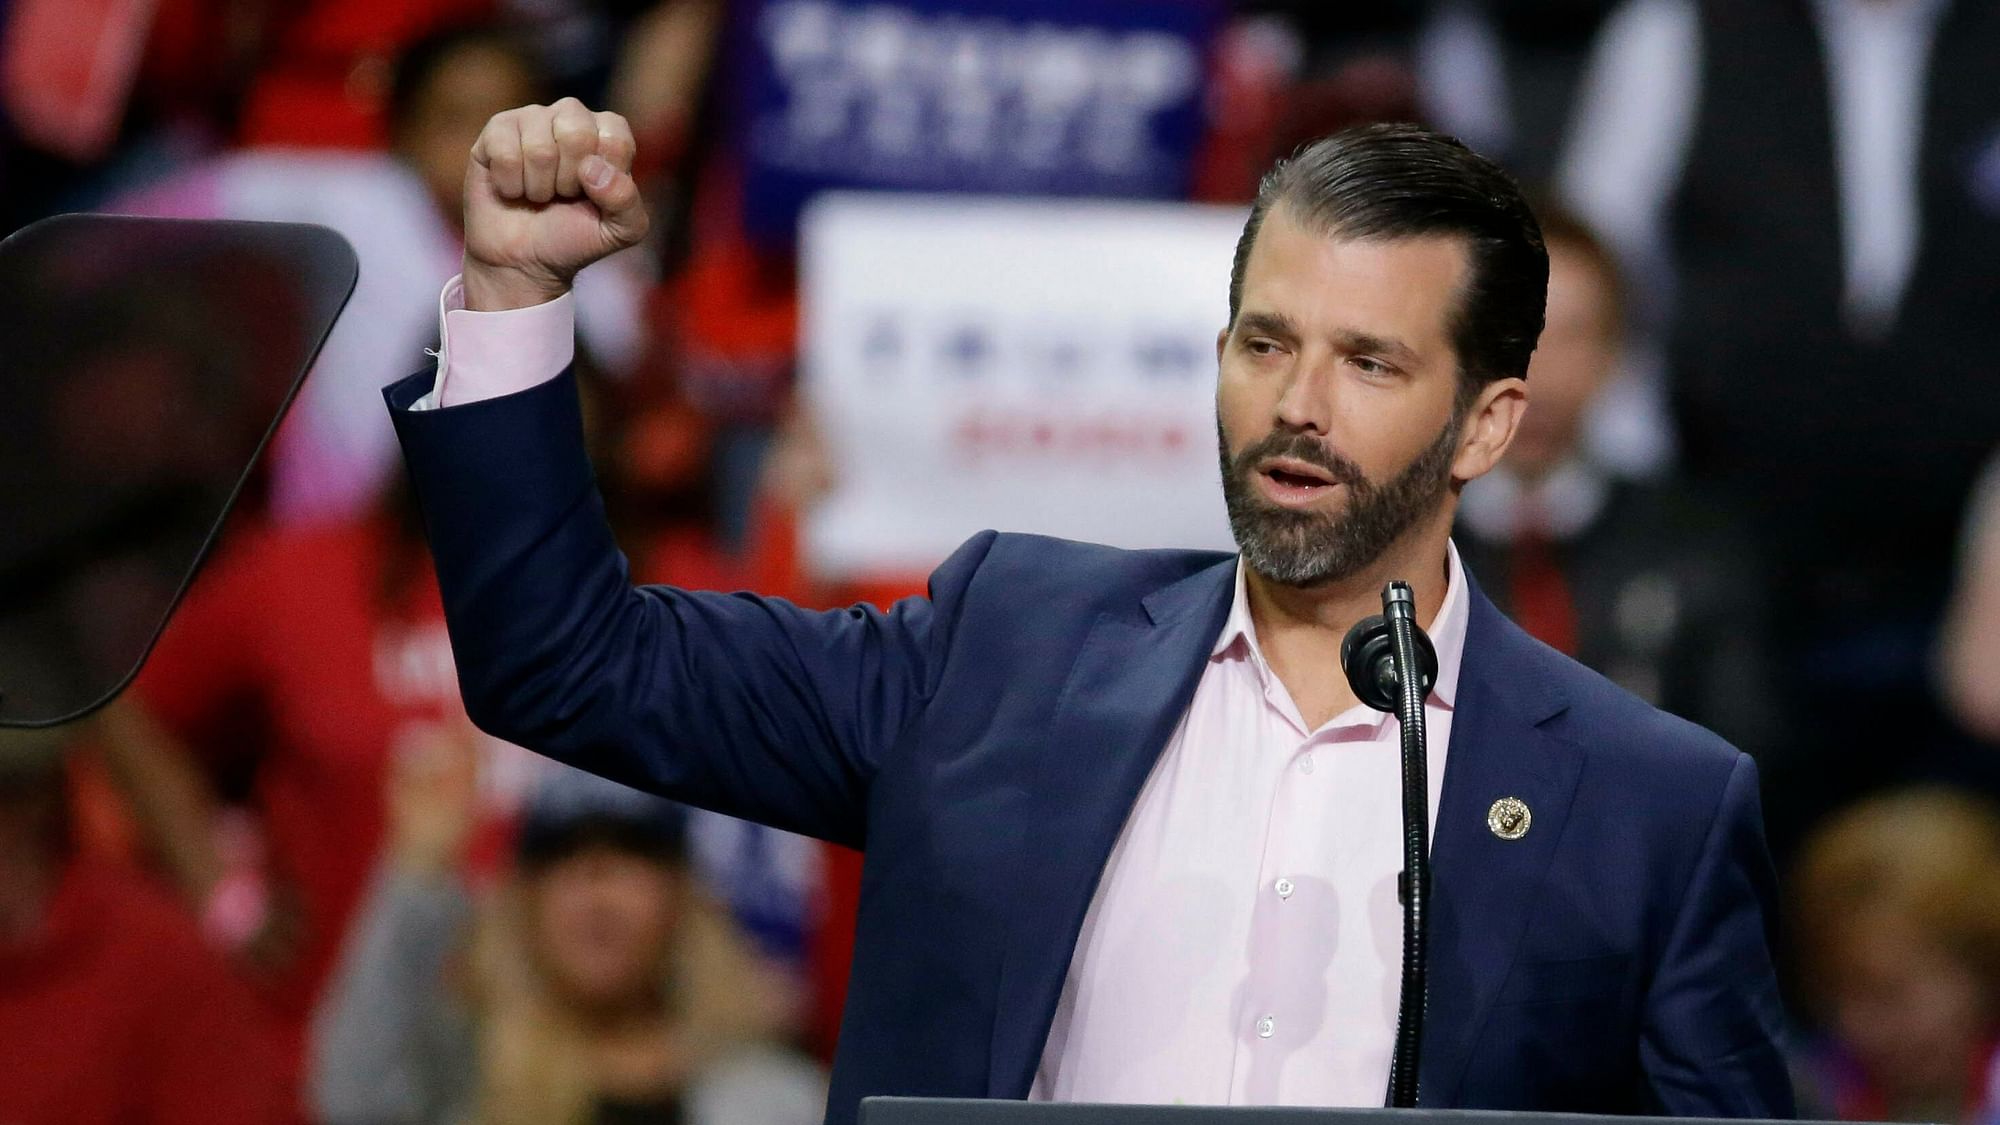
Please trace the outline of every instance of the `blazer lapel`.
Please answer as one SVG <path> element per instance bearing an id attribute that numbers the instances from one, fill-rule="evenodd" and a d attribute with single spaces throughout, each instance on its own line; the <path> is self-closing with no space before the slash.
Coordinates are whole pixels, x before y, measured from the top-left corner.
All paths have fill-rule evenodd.
<path id="1" fill-rule="evenodd" d="M 1508 971 L 1568 815 L 1583 761 L 1579 749 L 1541 728 L 1568 706 L 1549 669 L 1550 655 L 1503 616 L 1470 582 L 1473 594 L 1456 709 L 1432 848 L 1433 909 L 1427 943 L 1429 957 L 1428 1002 L 1420 1077 L 1420 1104 L 1433 1108 L 1455 1105 L 1464 1069 Z M 1532 817 L 1528 833 L 1516 840 L 1502 839 L 1487 826 L 1491 803 L 1505 796 L 1527 804 Z"/>
<path id="2" fill-rule="evenodd" d="M 1068 677 L 1030 775 L 1031 807 L 1037 820 L 1026 832 L 1014 874 L 1016 910 L 1006 940 L 999 980 L 988 1096 L 1020 1099 L 1029 1093 L 1088 906 L 1109 856 L 1146 779 L 1188 707 L 1231 604 L 1235 562 L 1232 556 L 1154 593 L 1124 615 L 1105 613 L 1093 625 Z"/>

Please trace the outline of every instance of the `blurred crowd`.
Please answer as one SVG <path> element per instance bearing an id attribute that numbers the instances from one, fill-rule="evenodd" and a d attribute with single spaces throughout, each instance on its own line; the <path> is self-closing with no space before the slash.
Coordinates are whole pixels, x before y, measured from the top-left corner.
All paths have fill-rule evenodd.
<path id="1" fill-rule="evenodd" d="M 800 333 L 796 246 L 749 223 L 739 100 L 742 30 L 774 12 L 869 5 L 699 0 L 0 0 L 0 232 L 64 210 L 309 221 L 343 232 L 362 262 L 357 291 L 211 559 L 130 693 L 92 723 L 64 734 L 9 735 L 0 780 L 0 1113 L 7 1122 L 816 1122 L 840 1015 L 859 857 L 619 789 L 480 735 L 461 712 L 437 593 L 378 388 L 433 361 L 441 283 L 456 271 L 458 194 L 469 144 L 493 112 L 571 94 L 632 121 L 655 237 L 579 279 L 579 376 L 608 508 L 638 579 L 835 605 L 922 593 L 922 574 L 825 581 L 802 562 L 797 529 L 835 473 L 794 390 Z M 1264 166 L 1306 139 L 1365 120 L 1425 120 L 1502 159 L 1536 195 L 1552 260 L 1547 327 L 1531 369 L 1532 410 L 1504 467 L 1465 490 L 1456 539 L 1468 569 L 1521 625 L 1649 700 L 1711 727 L 1756 756 L 1783 886 L 1799 1092 L 1812 1117 L 2000 1123 L 2000 478 L 2000 395 L 1983 326 L 2000 299 L 2000 6 L 1973 0 L 1393 0 L 1367 5 L 1217 0 L 1179 198 L 1246 203 Z"/>

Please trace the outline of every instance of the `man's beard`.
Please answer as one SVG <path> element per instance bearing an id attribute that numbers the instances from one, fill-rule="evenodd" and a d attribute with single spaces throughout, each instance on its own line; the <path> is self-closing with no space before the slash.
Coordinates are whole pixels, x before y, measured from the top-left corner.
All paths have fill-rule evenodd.
<path id="1" fill-rule="evenodd" d="M 1377 562 L 1404 533 L 1434 510 L 1448 488 L 1463 418 L 1455 414 L 1436 438 L 1390 481 L 1379 486 L 1367 479 L 1359 467 L 1308 435 L 1273 432 L 1232 458 L 1218 418 L 1218 435 L 1224 495 L 1232 531 L 1246 564 L 1266 579 L 1285 586 L 1312 587 L 1349 579 Z M 1259 463 L 1274 457 L 1290 457 L 1325 470 L 1350 492 L 1344 509 L 1330 515 L 1278 506 L 1258 495 L 1251 477 Z"/>

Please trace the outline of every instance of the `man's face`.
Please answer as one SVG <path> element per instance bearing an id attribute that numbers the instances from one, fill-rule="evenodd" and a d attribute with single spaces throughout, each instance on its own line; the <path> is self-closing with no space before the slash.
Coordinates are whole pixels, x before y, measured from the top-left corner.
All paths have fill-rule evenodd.
<path id="1" fill-rule="evenodd" d="M 1548 247 L 1550 259 L 1546 324 L 1531 362 L 1529 378 L 1535 389 L 1534 408 L 1525 414 L 1507 463 L 1532 477 L 1554 468 L 1576 447 L 1588 408 L 1617 364 L 1619 328 L 1612 287 L 1601 263 L 1576 246 L 1554 241 Z"/>
<path id="2" fill-rule="evenodd" d="M 1246 263 L 1239 316 L 1219 340 L 1218 414 L 1224 493 L 1233 532 L 1250 568 L 1274 582 L 1301 587 L 1342 580 L 1370 567 L 1407 531 L 1439 512 L 1461 451 L 1463 426 L 1453 417 L 1459 367 L 1448 327 L 1467 268 L 1465 245 L 1453 237 L 1357 240 L 1313 232 L 1295 223 L 1282 202 L 1268 213 Z"/>

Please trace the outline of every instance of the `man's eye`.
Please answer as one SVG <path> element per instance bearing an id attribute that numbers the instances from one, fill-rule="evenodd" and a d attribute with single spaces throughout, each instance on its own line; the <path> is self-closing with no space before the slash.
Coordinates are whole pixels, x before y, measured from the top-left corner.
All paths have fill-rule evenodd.
<path id="1" fill-rule="evenodd" d="M 1386 375 L 1392 373 L 1392 369 L 1386 365 L 1374 359 L 1363 356 L 1361 357 L 1353 357 L 1350 361 L 1365 374 L 1372 375 Z"/>
<path id="2" fill-rule="evenodd" d="M 1275 354 L 1278 350 L 1277 345 L 1271 340 L 1259 338 L 1248 340 L 1246 347 L 1252 354 L 1262 356 Z"/>

